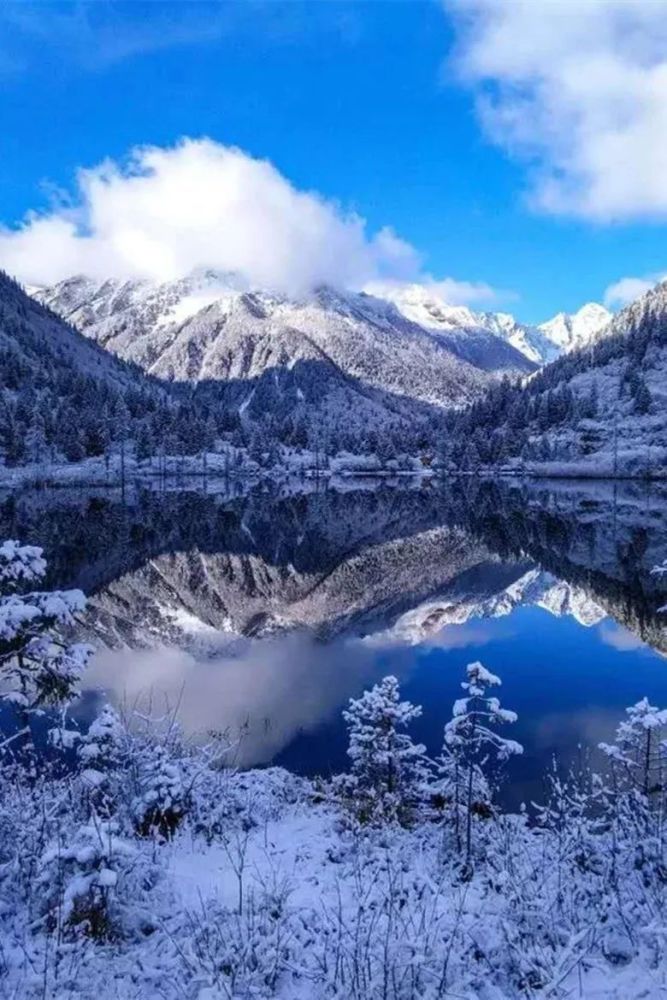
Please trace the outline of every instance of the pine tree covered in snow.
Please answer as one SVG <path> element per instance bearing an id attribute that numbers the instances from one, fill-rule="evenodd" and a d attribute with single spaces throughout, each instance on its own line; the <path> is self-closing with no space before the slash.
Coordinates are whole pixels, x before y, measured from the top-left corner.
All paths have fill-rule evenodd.
<path id="1" fill-rule="evenodd" d="M 456 818 L 457 824 L 461 800 L 465 806 L 465 848 L 466 866 L 470 868 L 472 861 L 472 834 L 474 813 L 480 811 L 480 803 L 476 802 L 476 796 L 485 788 L 482 780 L 483 768 L 491 755 L 500 761 L 506 761 L 512 756 L 523 752 L 522 746 L 515 741 L 503 738 L 491 727 L 517 721 L 516 713 L 501 707 L 498 697 L 487 695 L 487 688 L 501 685 L 501 679 L 489 671 L 478 661 L 468 665 L 466 670 L 467 680 L 461 683 L 466 696 L 456 701 L 453 707 L 453 718 L 445 725 L 444 744 L 454 768 L 456 787 Z"/>
<path id="2" fill-rule="evenodd" d="M 112 706 L 106 704 L 89 727 L 87 733 L 78 740 L 77 755 L 82 768 L 81 780 L 87 792 L 91 810 L 102 816 L 109 817 L 116 811 L 119 797 L 119 782 L 126 780 L 122 769 L 127 760 L 129 745 L 129 736 L 118 714 Z"/>
<path id="3" fill-rule="evenodd" d="M 430 776 L 430 772 L 423 745 L 414 743 L 405 729 L 421 714 L 421 708 L 401 699 L 396 677 L 388 676 L 358 699 L 351 699 L 348 707 L 343 713 L 349 732 L 348 754 L 352 763 L 349 777 L 346 784 L 346 792 L 353 800 L 353 808 L 361 823 L 398 822 L 406 826 L 412 822 Z"/>
<path id="4" fill-rule="evenodd" d="M 0 545 L 0 666 L 6 698 L 24 712 L 45 705 L 63 704 L 72 698 L 92 650 L 87 644 L 65 642 L 58 634 L 58 628 L 73 625 L 76 615 L 85 608 L 85 599 L 80 590 L 45 592 L 25 590 L 25 586 L 42 578 L 47 568 L 40 549 L 9 540 Z"/>
<path id="5" fill-rule="evenodd" d="M 82 762 L 95 768 L 104 769 L 114 768 L 120 765 L 127 736 L 125 729 L 117 712 L 111 705 L 107 704 L 102 709 L 90 726 L 79 747 L 78 756 Z"/>
<path id="6" fill-rule="evenodd" d="M 609 760 L 616 776 L 631 788 L 637 790 L 648 799 L 657 794 L 663 797 L 665 790 L 665 777 L 667 773 L 667 710 L 660 710 L 644 698 L 626 710 L 627 717 L 619 724 L 614 744 L 601 743 L 600 748 Z"/>

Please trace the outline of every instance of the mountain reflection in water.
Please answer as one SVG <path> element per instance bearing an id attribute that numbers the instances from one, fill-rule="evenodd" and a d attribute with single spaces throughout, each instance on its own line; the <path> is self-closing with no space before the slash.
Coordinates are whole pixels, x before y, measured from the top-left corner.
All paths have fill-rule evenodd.
<path id="1" fill-rule="evenodd" d="M 509 799 L 534 794 L 536 779 L 553 753 L 568 759 L 580 744 L 593 745 L 610 734 L 624 707 L 644 695 L 667 706 L 667 631 L 656 609 L 667 602 L 667 579 L 650 571 L 667 553 L 667 486 L 600 482 L 453 481 L 392 487 L 369 483 L 301 492 L 252 490 L 244 496 L 197 492 L 47 490 L 0 494 L 0 537 L 17 537 L 43 546 L 49 559 L 50 584 L 81 587 L 91 599 L 82 630 L 100 648 L 88 677 L 92 693 L 104 689 L 113 700 L 178 703 L 181 725 L 196 736 L 212 729 L 244 730 L 238 758 L 245 765 L 274 761 L 309 774 L 345 768 L 345 735 L 339 713 L 344 703 L 390 671 L 400 678 L 405 696 L 425 706 L 415 734 L 436 753 L 467 661 L 481 659 L 504 679 L 503 703 L 519 711 L 512 736 L 525 743 L 526 755 L 512 764 Z"/>

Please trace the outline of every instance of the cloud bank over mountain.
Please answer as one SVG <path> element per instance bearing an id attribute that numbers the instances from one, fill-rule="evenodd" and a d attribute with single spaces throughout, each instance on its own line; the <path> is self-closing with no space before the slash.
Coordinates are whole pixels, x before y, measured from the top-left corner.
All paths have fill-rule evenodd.
<path id="1" fill-rule="evenodd" d="M 147 278 L 166 282 L 203 267 L 241 275 L 250 286 L 298 294 L 322 284 L 355 289 L 377 280 L 414 280 L 420 273 L 421 255 L 388 226 L 370 234 L 364 219 L 316 193 L 298 190 L 270 163 L 206 138 L 184 140 L 171 148 L 145 147 L 134 149 L 125 165 L 110 161 L 78 172 L 76 198 L 55 205 L 47 215 L 30 214 L 17 229 L 0 228 L 0 266 L 28 284 L 49 284 L 81 272 L 94 277 Z M 443 279 L 459 302 L 494 296 L 488 285 Z"/>

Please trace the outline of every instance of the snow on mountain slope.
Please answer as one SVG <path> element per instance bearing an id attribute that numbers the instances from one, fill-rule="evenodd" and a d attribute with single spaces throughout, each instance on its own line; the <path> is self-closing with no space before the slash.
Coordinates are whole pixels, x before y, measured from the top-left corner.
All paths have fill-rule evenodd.
<path id="1" fill-rule="evenodd" d="M 576 312 L 572 314 L 561 312 L 550 320 L 542 324 L 538 328 L 560 353 L 566 353 L 583 347 L 595 340 L 598 336 L 610 323 L 613 318 L 612 313 L 604 307 L 596 303 L 587 303 Z"/>
<path id="2" fill-rule="evenodd" d="M 574 314 L 561 313 L 537 327 L 521 323 L 510 314 L 502 312 L 476 312 L 465 306 L 448 305 L 433 288 L 418 284 L 400 286 L 390 285 L 375 285 L 377 293 L 391 300 L 406 317 L 426 328 L 438 333 L 450 343 L 454 337 L 458 343 L 466 343 L 472 352 L 479 352 L 494 356 L 492 344 L 496 343 L 497 367 L 509 370 L 528 371 L 554 360 L 562 354 L 578 348 L 599 334 L 613 316 L 602 306 L 590 302 Z M 499 355 L 498 341 L 505 345 L 505 356 Z M 521 361 L 517 363 L 517 354 L 521 356 Z"/>
<path id="3" fill-rule="evenodd" d="M 526 339 L 528 328 L 524 328 L 508 314 L 476 313 L 465 306 L 452 306 L 447 304 L 428 287 L 418 284 L 399 286 L 379 284 L 368 288 L 371 292 L 376 288 L 378 296 L 390 300 L 407 319 L 437 334 L 441 340 L 473 363 L 491 370 L 524 373 L 533 371 L 540 352 L 531 350 Z"/>
<path id="4" fill-rule="evenodd" d="M 506 616 L 521 606 L 542 608 L 556 617 L 570 616 L 583 626 L 590 627 L 606 618 L 606 612 L 582 589 L 558 579 L 549 573 L 536 568 L 529 570 L 496 594 L 482 598 L 476 592 L 448 595 L 443 598 L 430 599 L 427 603 L 412 609 L 400 618 L 392 628 L 379 637 L 374 637 L 373 642 L 386 641 L 389 637 L 402 643 L 417 644 L 449 625 L 462 625 L 474 618 L 494 618 Z"/>
<path id="5" fill-rule="evenodd" d="M 142 375 L 98 347 L 27 294 L 12 280 L 0 272 L 0 348 L 19 363 L 45 379 L 59 367 L 71 372 L 109 382 L 121 389 L 138 385 Z"/>
<path id="6" fill-rule="evenodd" d="M 393 305 L 364 294 L 340 293 L 325 287 L 300 300 L 246 289 L 234 276 L 203 272 L 179 281 L 158 285 L 143 281 L 95 281 L 79 276 L 40 292 L 38 297 L 92 339 L 158 377 L 177 381 L 252 380 L 273 369 L 277 376 L 305 361 L 322 368 L 343 389 L 350 389 L 350 379 L 357 380 L 356 389 L 391 393 L 400 409 L 400 400 L 439 406 L 463 404 L 477 396 L 490 376 L 462 358 L 436 337 L 402 315 Z"/>
<path id="7" fill-rule="evenodd" d="M 428 594 L 441 592 L 469 567 L 494 560 L 484 547 L 471 545 L 463 531 L 439 526 L 410 537 L 395 538 L 341 557 L 334 566 L 327 569 L 296 569 L 293 565 L 275 566 L 255 554 L 198 552 L 163 554 L 113 581 L 90 598 L 85 621 L 86 633 L 107 646 L 128 645 L 139 648 L 161 642 L 212 652 L 230 643 L 235 636 L 255 637 L 307 628 L 326 640 L 345 633 L 369 634 L 416 605 L 420 606 Z"/>

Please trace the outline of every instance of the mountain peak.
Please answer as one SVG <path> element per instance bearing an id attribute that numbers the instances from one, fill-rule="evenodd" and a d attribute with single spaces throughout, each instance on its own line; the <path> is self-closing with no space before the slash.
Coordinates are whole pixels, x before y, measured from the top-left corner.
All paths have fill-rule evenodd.
<path id="1" fill-rule="evenodd" d="M 560 312 L 550 320 L 540 324 L 539 328 L 549 340 L 553 343 L 560 353 L 568 353 L 588 344 L 597 337 L 613 318 L 611 312 L 599 303 L 589 302 L 573 313 Z"/>

